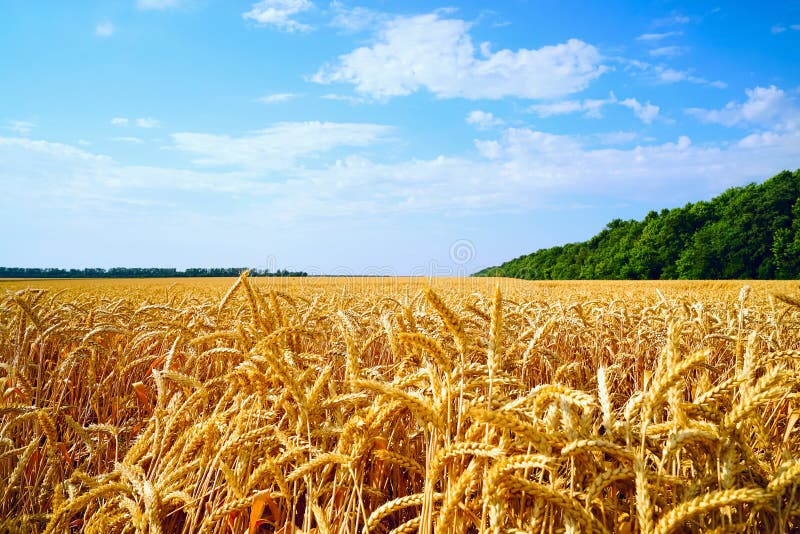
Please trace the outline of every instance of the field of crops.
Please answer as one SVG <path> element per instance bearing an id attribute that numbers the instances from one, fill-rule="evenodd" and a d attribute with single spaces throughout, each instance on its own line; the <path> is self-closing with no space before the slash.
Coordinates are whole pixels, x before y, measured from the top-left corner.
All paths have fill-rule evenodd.
<path id="1" fill-rule="evenodd" d="M 251 279 L 55 281 L 0 281 L 0 532 L 280 532 L 329 533 L 386 532 L 780 532 L 800 530 L 800 293 L 796 282 L 627 282 L 542 283 L 488 279 Z"/>

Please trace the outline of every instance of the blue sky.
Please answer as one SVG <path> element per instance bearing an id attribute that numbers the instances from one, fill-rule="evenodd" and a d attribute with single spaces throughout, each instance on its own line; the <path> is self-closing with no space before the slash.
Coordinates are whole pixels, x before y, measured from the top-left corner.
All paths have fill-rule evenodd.
<path id="1" fill-rule="evenodd" d="M 800 165 L 800 1 L 748 2 L 525 1 L 438 3 L 429 2 L 285 0 L 117 0 L 79 2 L 7 0 L 0 5 L 0 219 L 5 231 L 0 242 L 0 266 L 243 266 L 302 269 L 312 273 L 464 274 L 546 247 L 589 238 L 613 218 L 641 218 L 651 209 L 680 206 Z"/>

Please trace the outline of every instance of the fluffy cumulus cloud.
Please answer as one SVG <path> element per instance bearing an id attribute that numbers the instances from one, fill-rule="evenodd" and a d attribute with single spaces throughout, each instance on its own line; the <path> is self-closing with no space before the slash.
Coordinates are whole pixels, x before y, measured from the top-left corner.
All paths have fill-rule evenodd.
<path id="1" fill-rule="evenodd" d="M 577 39 L 537 49 L 501 50 L 493 52 L 489 44 L 483 42 L 477 51 L 469 32 L 471 25 L 463 20 L 445 17 L 442 12 L 411 17 L 397 17 L 382 25 L 374 44 L 356 49 L 339 57 L 337 62 L 323 67 L 311 78 L 318 83 L 352 83 L 358 92 L 378 99 L 410 94 L 424 88 L 440 98 L 497 99 L 511 96 L 531 99 L 560 97 L 583 90 L 606 70 L 599 52 L 595 47 Z"/>
<path id="2" fill-rule="evenodd" d="M 644 104 L 640 103 L 636 98 L 627 98 L 627 99 L 620 101 L 620 105 L 627 107 L 633 111 L 637 118 L 646 124 L 650 124 L 658 115 L 661 107 L 651 104 L 649 101 Z"/>
<path id="3" fill-rule="evenodd" d="M 291 32 L 300 32 L 312 30 L 312 26 L 296 21 L 294 16 L 309 10 L 314 7 L 313 3 L 309 0 L 262 0 L 252 5 L 251 9 L 242 15 L 244 19 L 251 20 L 260 25 L 267 26 L 272 26 L 280 30 Z"/>
<path id="4" fill-rule="evenodd" d="M 323 153 L 338 147 L 350 147 L 365 146 L 382 140 L 392 132 L 392 127 L 376 124 L 316 122 L 302 122 L 300 123 L 279 123 L 268 128 L 237 137 L 202 133 L 185 132 L 173 134 L 175 149 L 195 155 L 195 163 L 205 166 L 232 166 L 253 170 L 285 169 L 292 166 L 301 158 Z"/>
<path id="5" fill-rule="evenodd" d="M 752 125 L 773 126 L 786 129 L 796 129 L 800 124 L 800 111 L 786 93 L 781 89 L 773 85 L 767 87 L 756 87 L 745 91 L 748 100 L 741 102 L 731 101 L 721 109 L 690 108 L 686 112 L 703 122 L 719 124 L 727 126 L 741 126 Z"/>
<path id="6" fill-rule="evenodd" d="M 504 124 L 503 120 L 495 116 L 491 112 L 487 112 L 480 110 L 473 110 L 467 115 L 466 122 L 477 127 L 479 129 L 489 129 Z"/>

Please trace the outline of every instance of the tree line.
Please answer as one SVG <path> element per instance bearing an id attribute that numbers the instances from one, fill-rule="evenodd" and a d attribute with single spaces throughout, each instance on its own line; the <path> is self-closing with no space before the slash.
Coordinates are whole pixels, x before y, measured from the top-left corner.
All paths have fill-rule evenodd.
<path id="1" fill-rule="evenodd" d="M 800 170 L 794 172 L 784 171 L 762 183 L 730 188 L 712 200 L 689 203 L 682 207 L 649 212 L 642 221 L 614 219 L 598 234 L 587 241 L 544 249 L 478 272 L 474 276 L 501 276 L 531 279 L 800 279 Z"/>
<path id="2" fill-rule="evenodd" d="M 36 268 L 0 267 L 0 278 L 171 278 L 194 277 L 238 277 L 241 272 L 248 268 L 188 268 L 182 271 L 174 268 L 138 268 L 116 267 L 108 269 L 98 268 L 71 269 L 51 268 Z M 249 269 L 251 277 L 257 276 L 266 277 L 305 277 L 308 273 L 301 271 L 290 271 L 283 268 L 273 272 L 268 269 Z"/>

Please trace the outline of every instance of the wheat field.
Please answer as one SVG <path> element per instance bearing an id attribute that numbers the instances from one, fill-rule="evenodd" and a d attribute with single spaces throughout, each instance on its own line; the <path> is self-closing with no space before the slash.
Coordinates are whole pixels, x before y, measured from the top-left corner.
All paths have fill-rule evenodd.
<path id="1" fill-rule="evenodd" d="M 585 282 L 539 283 L 500 279 L 254 279 L 244 274 L 238 279 L 52 281 L 0 281 L 0 532 L 230 532 L 234 533 L 587 532 L 783 532 L 800 530 L 800 401 L 800 296 L 796 282 Z"/>

